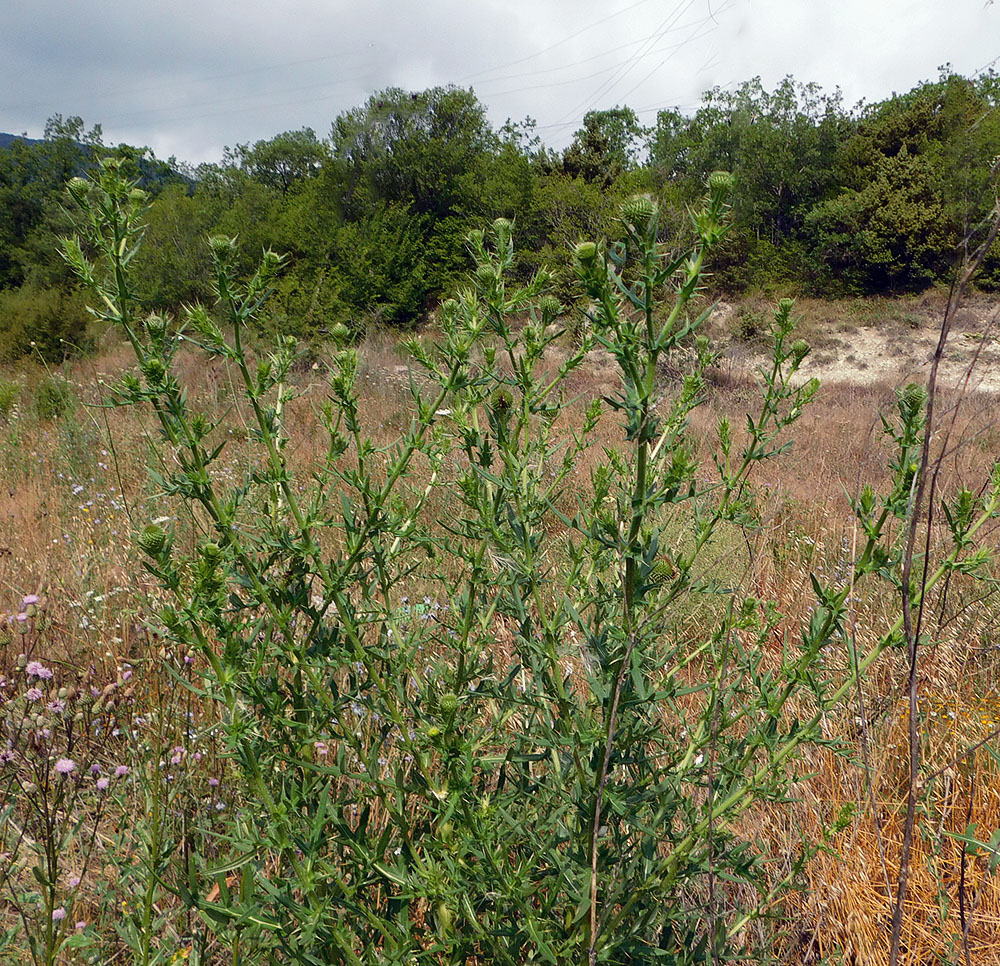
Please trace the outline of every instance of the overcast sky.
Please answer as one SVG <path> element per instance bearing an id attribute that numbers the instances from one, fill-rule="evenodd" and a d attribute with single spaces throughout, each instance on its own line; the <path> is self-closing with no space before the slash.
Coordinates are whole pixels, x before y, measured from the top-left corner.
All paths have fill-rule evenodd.
<path id="1" fill-rule="evenodd" d="M 568 143 L 586 111 L 628 104 L 649 124 L 660 107 L 694 110 L 703 91 L 717 85 L 730 88 L 759 74 L 769 90 L 786 75 L 843 91 L 845 105 L 878 100 L 935 77 L 945 62 L 966 76 L 1000 65 L 1000 5 L 984 0 L 533 0 L 171 0 L 0 0 L 0 131 L 41 137 L 46 118 L 56 113 L 102 124 L 106 142 L 148 145 L 161 159 L 173 155 L 192 163 L 221 160 L 223 146 L 269 138 L 283 131 L 311 127 L 323 138 L 337 114 L 363 103 L 369 95 L 390 85 L 412 90 L 447 84 L 473 87 L 495 125 L 532 116 L 545 143 L 557 148 Z"/>

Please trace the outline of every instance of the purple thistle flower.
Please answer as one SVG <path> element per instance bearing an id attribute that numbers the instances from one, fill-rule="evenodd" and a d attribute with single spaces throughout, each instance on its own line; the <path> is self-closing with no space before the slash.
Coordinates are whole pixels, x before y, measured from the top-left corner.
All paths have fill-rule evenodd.
<path id="1" fill-rule="evenodd" d="M 90 773 L 94 775 L 99 775 L 102 769 L 100 763 L 95 762 L 90 765 Z"/>
<path id="2" fill-rule="evenodd" d="M 55 767 L 56 772 L 66 775 L 71 774 L 76 768 L 76 764 L 72 759 L 62 758 L 56 762 Z"/>
<path id="3" fill-rule="evenodd" d="M 54 922 L 63 920 L 66 916 L 66 911 L 64 907 L 58 907 L 52 911 L 52 919 Z"/>
<path id="4" fill-rule="evenodd" d="M 43 692 L 36 687 L 32 687 L 26 692 L 25 696 L 29 702 L 38 701 L 43 698 Z"/>
<path id="5" fill-rule="evenodd" d="M 87 926 L 87 921 L 81 920 L 76 922 L 75 927 L 78 931 L 84 930 Z"/>
<path id="6" fill-rule="evenodd" d="M 209 786 L 214 788 L 219 786 L 219 779 L 212 777 L 208 779 Z"/>
<path id="7" fill-rule="evenodd" d="M 28 677 L 36 677 L 43 680 L 50 680 L 53 676 L 53 672 L 38 661 L 33 661 L 28 663 L 25 670 Z"/>
<path id="8" fill-rule="evenodd" d="M 120 778 L 128 775 L 130 771 L 129 767 L 126 765 L 118 765 L 115 770 L 115 777 Z"/>
<path id="9" fill-rule="evenodd" d="M 40 600 L 39 596 L 34 594 L 27 594 L 22 599 L 22 606 L 25 607 L 31 605 L 38 604 Z"/>
<path id="10" fill-rule="evenodd" d="M 96 786 L 99 791 L 104 791 L 108 788 L 109 784 L 109 780 L 105 777 L 97 778 Z"/>

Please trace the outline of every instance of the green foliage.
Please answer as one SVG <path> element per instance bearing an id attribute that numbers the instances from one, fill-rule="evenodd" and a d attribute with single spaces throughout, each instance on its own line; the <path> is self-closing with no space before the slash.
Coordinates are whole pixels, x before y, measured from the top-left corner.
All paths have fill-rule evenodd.
<path id="1" fill-rule="evenodd" d="M 14 412 L 16 404 L 20 394 L 20 385 L 17 381 L 0 378 L 0 420 L 5 422 L 10 419 Z"/>
<path id="2" fill-rule="evenodd" d="M 926 158 L 910 155 L 905 147 L 896 156 L 882 159 L 862 189 L 845 191 L 836 198 L 818 205 L 808 216 L 807 225 L 812 237 L 812 258 L 817 261 L 816 274 L 829 277 L 831 289 L 855 293 L 901 290 L 925 287 L 942 275 L 947 263 L 945 253 L 956 249 L 959 239 L 948 227 L 940 197 L 930 186 L 934 170 Z"/>
<path id="3" fill-rule="evenodd" d="M 836 149 L 851 132 L 851 123 L 841 107 L 839 92 L 825 97 L 816 85 L 797 84 L 788 77 L 772 92 L 766 91 L 757 77 L 731 92 L 716 88 L 704 95 L 702 107 L 689 120 L 675 111 L 661 111 L 650 140 L 651 165 L 665 178 L 683 176 L 690 187 L 718 166 L 733 171 L 737 184 L 733 202 L 736 228 L 777 245 L 799 228 L 805 211 L 833 185 L 832 163 Z"/>
<path id="4" fill-rule="evenodd" d="M 73 391 L 71 385 L 64 379 L 58 376 L 53 375 L 47 377 L 38 383 L 34 391 L 34 408 L 39 419 L 50 421 L 59 419 L 69 411 L 73 404 Z"/>
<path id="5" fill-rule="evenodd" d="M 345 302 L 360 311 L 366 310 L 390 325 L 411 322 L 417 318 L 434 281 L 426 262 L 424 228 L 427 220 L 413 218 L 404 207 L 393 205 L 380 205 L 360 220 L 346 222 L 337 232 L 333 245 L 334 256 L 343 269 L 337 276 L 337 288 Z"/>
<path id="6" fill-rule="evenodd" d="M 590 111 L 584 116 L 582 129 L 576 132 L 573 141 L 563 154 L 562 168 L 569 177 L 579 177 L 604 189 L 608 188 L 625 173 L 636 166 L 639 152 L 639 144 L 647 133 L 639 123 L 636 114 L 629 107 L 616 107 L 610 110 Z"/>
<path id="7" fill-rule="evenodd" d="M 170 185 L 150 205 L 145 217 L 144 244 L 137 254 L 134 268 L 137 278 L 141 280 L 141 296 L 145 305 L 154 310 L 171 309 L 183 303 L 207 300 L 211 295 L 211 278 L 205 266 L 204 241 L 213 225 L 206 205 L 188 192 L 183 185 Z"/>
<path id="8" fill-rule="evenodd" d="M 237 145 L 235 149 L 227 149 L 224 163 L 239 168 L 251 178 L 264 186 L 286 194 L 308 179 L 315 177 L 328 157 L 327 145 L 319 141 L 311 127 L 296 131 L 286 132 L 266 141 L 258 141 L 252 147 L 247 144 Z"/>
<path id="9" fill-rule="evenodd" d="M 886 546 L 888 517 L 904 512 L 923 424 L 922 398 L 910 390 L 901 395 L 899 425 L 886 423 L 898 450 L 891 496 L 858 507 L 867 542 L 851 581 L 817 589 L 815 616 L 775 673 L 761 664 L 777 618 L 773 606 L 720 585 L 697 561 L 725 525 L 753 526 L 745 485 L 752 468 L 787 448 L 779 436 L 802 415 L 818 384 L 792 385 L 808 346 L 793 337 L 792 302 L 781 302 L 773 319 L 774 361 L 761 373 L 759 410 L 747 417 L 747 441 L 738 451 L 723 420 L 712 457 L 716 482 L 707 485 L 687 425 L 712 354 L 703 340 L 677 394 L 661 395 L 657 367 L 691 339 L 707 314 L 694 312 L 706 254 L 724 238 L 732 177 L 713 173 L 706 202 L 691 215 L 696 245 L 671 259 L 658 241 L 660 209 L 644 196 L 623 206 L 620 244 L 578 243 L 574 268 L 589 305 L 580 346 L 554 374 L 542 375 L 555 304 L 544 273 L 516 284 L 512 224 L 503 218 L 468 237 L 475 268 L 470 285 L 442 306 L 443 341 L 433 351 L 411 344 L 427 389 L 412 381 L 414 417 L 393 447 L 378 450 L 364 431 L 355 387 L 359 359 L 352 348 L 337 351 L 323 417 L 329 453 L 309 482 L 294 479 L 284 455 L 294 340 L 282 336 L 273 354 L 251 367 L 244 345 L 284 259 L 270 253 L 247 283 L 235 278 L 236 242 L 211 238 L 216 294 L 233 333 L 230 341 L 204 309 L 188 308 L 180 324 L 138 316 L 125 256 L 142 232 L 143 201 L 108 161 L 95 185 L 74 184 L 93 261 L 78 241 L 67 244 L 66 259 L 100 296 L 98 314 L 128 337 L 139 367 L 114 392 L 118 405 L 151 404 L 171 454 L 156 483 L 205 520 L 205 538 L 186 553 L 158 523 L 137 537 L 170 601 L 156 617 L 178 654 L 196 650 L 210 666 L 198 688 L 217 702 L 246 799 L 217 841 L 223 857 L 187 853 L 183 875 L 168 878 L 159 845 L 146 896 L 165 883 L 249 960 L 305 963 L 698 961 L 743 953 L 745 927 L 790 886 L 816 846 L 806 842 L 781 874 L 771 874 L 767 846 L 741 837 L 739 820 L 750 808 L 787 801 L 798 778 L 797 755 L 803 744 L 823 742 L 822 725 L 854 683 L 824 662 L 827 646 L 844 635 L 846 596 L 869 575 L 898 570 L 899 541 Z M 172 361 L 182 334 L 226 362 L 241 385 L 254 457 L 241 481 L 216 470 L 222 448 L 178 381 Z M 593 474 L 590 491 L 569 502 L 568 481 L 603 412 L 596 402 L 576 428 L 566 418 L 561 386 L 595 343 L 613 355 L 621 387 L 608 401 L 626 441 Z M 693 644 L 665 633 L 677 608 L 702 595 L 724 599 Z M 960 554 L 997 505 L 999 482 L 982 504 L 955 506 Z M 420 614 L 407 597 L 414 579 L 433 590 Z M 866 668 L 894 638 L 896 628 L 858 663 Z M 509 635 L 509 659 L 495 647 L 499 627 Z M 449 507 L 442 519 L 427 513 L 432 503 Z M 213 899 L 195 884 L 216 881 Z"/>
<path id="10" fill-rule="evenodd" d="M 917 289 L 947 277 L 964 239 L 992 207 L 991 170 L 994 158 L 1000 153 L 1000 126 L 992 77 L 976 82 L 945 74 L 939 82 L 924 84 L 909 93 L 872 106 L 861 119 L 855 135 L 840 146 L 837 162 L 842 190 L 810 211 L 806 221 L 814 274 L 829 291 L 872 292 Z"/>
<path id="11" fill-rule="evenodd" d="M 15 360 L 30 354 L 50 362 L 57 362 L 87 345 L 86 335 L 88 316 L 80 292 L 74 289 L 44 288 L 32 281 L 19 288 L 0 291 L 0 360 Z"/>
<path id="12" fill-rule="evenodd" d="M 264 249 L 289 256 L 291 269 L 263 322 L 314 339 L 334 320 L 381 319 L 393 325 L 410 325 L 454 291 L 469 264 L 464 242 L 468 231 L 499 216 L 515 221 L 522 241 L 514 271 L 523 282 L 544 265 L 553 266 L 559 298 L 571 303 L 572 271 L 566 254 L 580 238 L 621 238 L 613 214 L 622 200 L 638 192 L 653 195 L 662 209 L 661 242 L 682 248 L 693 240 L 686 211 L 697 204 L 706 178 L 716 168 L 734 172 L 733 232 L 714 258 L 709 286 L 718 293 L 809 291 L 827 295 L 877 293 L 936 284 L 946 277 L 959 243 L 990 209 L 992 160 L 1000 154 L 997 79 L 988 72 L 971 81 L 945 72 L 939 80 L 876 104 L 845 111 L 839 95 L 787 78 L 768 92 L 756 78 L 731 91 L 712 89 L 691 117 L 673 109 L 659 112 L 654 129 L 644 129 L 629 106 L 587 113 L 571 144 L 560 154 L 543 147 L 531 118 L 493 130 L 473 90 L 442 86 L 417 93 L 389 87 L 336 119 L 325 141 L 308 128 L 227 149 L 221 162 L 181 172 L 175 162 L 158 162 L 146 148 L 102 146 L 99 128 L 87 133 L 80 118 L 54 117 L 41 144 L 19 142 L 0 154 L 0 291 L 32 283 L 38 288 L 68 288 L 66 270 L 52 255 L 54 238 L 66 235 L 67 219 L 59 193 L 66 180 L 112 154 L 151 196 L 146 244 L 138 253 L 139 297 L 155 311 L 211 299 L 211 278 L 197 255 L 201 238 L 214 233 L 240 237 L 235 274 L 248 278 Z M 1000 278 L 1000 242 L 983 267 L 982 283 L 994 286 Z"/>
<path id="13" fill-rule="evenodd" d="M 497 139 L 486 120 L 485 110 L 471 90 L 440 86 L 420 93 L 391 88 L 373 95 L 363 107 L 339 116 L 333 124 L 331 142 L 334 161 L 344 171 L 346 184 L 344 210 L 348 218 L 378 201 L 410 205 L 416 215 L 432 214 L 441 217 L 454 210 L 476 191 L 474 176 L 477 160 L 494 149 Z"/>

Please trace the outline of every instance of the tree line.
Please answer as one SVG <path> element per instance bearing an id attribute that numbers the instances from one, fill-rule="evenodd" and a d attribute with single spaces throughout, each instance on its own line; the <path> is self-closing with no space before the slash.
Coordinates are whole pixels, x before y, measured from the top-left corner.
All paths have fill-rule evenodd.
<path id="1" fill-rule="evenodd" d="M 318 337 L 339 321 L 358 331 L 372 322 L 400 326 L 419 321 L 470 267 L 465 240 L 468 231 L 503 215 L 516 223 L 519 271 L 526 276 L 542 262 L 555 267 L 564 301 L 573 297 L 567 253 L 580 238 L 615 238 L 615 212 L 621 200 L 641 192 L 653 195 L 666 212 L 663 242 L 682 244 L 692 231 L 687 214 L 712 170 L 725 169 L 734 174 L 733 230 L 714 262 L 710 285 L 726 294 L 793 292 L 833 297 L 914 291 L 946 280 L 968 234 L 995 204 L 995 160 L 1000 154 L 1000 78 L 992 72 L 970 79 L 943 69 L 938 79 L 876 103 L 844 107 L 841 95 L 787 78 L 770 92 L 755 78 L 733 90 L 711 89 L 692 114 L 663 109 L 648 128 L 629 107 L 590 111 L 564 151 L 544 146 L 531 118 L 494 129 L 473 90 L 443 86 L 416 93 L 390 88 L 337 117 L 325 139 L 307 128 L 228 148 L 220 162 L 192 167 L 131 145 L 105 146 L 99 125 L 88 131 L 79 117 L 51 117 L 42 140 L 17 139 L 0 152 L 0 359 L 33 350 L 53 359 L 86 341 L 83 299 L 57 253 L 56 239 L 70 231 L 65 184 L 111 152 L 127 159 L 134 180 L 153 197 L 137 273 L 148 309 L 165 310 L 211 297 L 203 250 L 207 235 L 238 235 L 246 272 L 269 246 L 290 259 L 264 324 L 306 337 Z M 1000 245 L 986 261 L 982 285 L 1000 286 Z"/>

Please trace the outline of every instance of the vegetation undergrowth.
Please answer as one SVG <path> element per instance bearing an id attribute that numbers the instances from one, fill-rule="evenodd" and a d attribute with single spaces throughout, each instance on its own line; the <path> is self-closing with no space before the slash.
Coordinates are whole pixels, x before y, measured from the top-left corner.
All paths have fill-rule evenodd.
<path id="1" fill-rule="evenodd" d="M 81 238 L 66 243 L 66 259 L 98 297 L 97 314 L 126 334 L 139 367 L 116 384 L 109 405 L 149 408 L 159 429 L 153 481 L 178 512 L 136 524 L 137 539 L 160 590 L 146 619 L 185 706 L 158 701 L 131 854 L 100 850 L 131 898 L 119 932 L 137 963 L 165 962 L 180 949 L 199 961 L 296 963 L 439 962 L 716 962 L 777 954 L 774 931 L 759 929 L 854 819 L 849 804 L 820 807 L 812 830 L 783 841 L 749 834 L 759 816 L 793 811 L 815 756 L 857 752 L 839 728 L 865 678 L 913 641 L 905 610 L 987 572 L 990 554 L 977 543 L 1000 505 L 1000 470 L 977 492 L 963 488 L 946 502 L 948 534 L 927 544 L 923 580 L 911 583 L 913 497 L 926 470 L 927 392 L 908 385 L 883 425 L 891 453 L 888 485 L 862 487 L 853 502 L 858 542 L 830 573 L 811 572 L 812 610 L 794 635 L 774 602 L 732 572 L 703 567 L 703 558 L 737 532 L 754 553 L 760 548 L 760 513 L 751 474 L 782 455 L 819 386 L 793 378 L 810 348 L 795 337 L 791 301 L 774 312 L 772 364 L 760 373 L 757 402 L 741 428 L 720 417 L 708 450 L 690 429 L 713 358 L 697 303 L 707 256 L 725 235 L 730 176 L 712 174 L 703 206 L 691 216 L 697 244 L 677 254 L 660 243 L 659 209 L 645 197 L 622 208 L 620 244 L 578 244 L 573 262 L 587 305 L 575 348 L 553 372 L 543 364 L 559 310 L 542 272 L 525 284 L 512 284 L 513 227 L 502 219 L 468 239 L 477 266 L 469 287 L 443 306 L 440 345 L 413 342 L 412 413 L 395 442 L 378 445 L 363 423 L 356 348 L 338 348 L 318 418 L 325 432 L 325 457 L 302 479 L 288 450 L 295 344 L 285 337 L 270 357 L 254 359 L 245 343 L 282 263 L 270 252 L 246 284 L 234 274 L 235 242 L 210 240 L 220 316 L 193 305 L 180 321 L 140 313 L 129 266 L 140 244 L 145 199 L 108 160 L 94 181 L 70 184 L 81 215 Z M 30 953 L 39 964 L 100 947 L 100 938 L 70 928 L 59 857 L 95 854 L 101 812 L 75 809 L 77 797 L 107 792 L 110 779 L 73 751 L 74 728 L 91 720 L 37 687 L 53 675 L 25 646 L 5 706 L 4 787 L 19 829 L 0 870 L 20 911 Z M 214 822 L 160 773 L 194 753 L 184 743 L 198 714 L 208 714 L 240 790 Z M 184 342 L 225 363 L 235 380 L 246 433 L 237 445 L 178 380 L 178 349 Z M 620 388 L 574 421 L 567 383 L 595 345 L 613 356 Z M 896 607 L 873 635 L 855 633 L 857 597 L 884 586 Z M 585 488 L 568 484 L 604 419 L 617 421 L 620 444 L 606 444 Z M 170 895 L 189 915 L 171 950 L 159 918 Z M 663 387 L 662 364 L 683 351 L 690 364 L 680 383 Z M 58 748 L 45 712 L 68 724 L 67 746 Z M 28 641 L 36 599 L 12 622 Z M 29 772 L 36 753 L 52 764 L 41 784 Z M 42 893 L 20 893 L 28 865 Z M 223 458 L 240 444 L 239 476 Z M 695 612 L 700 626 L 681 626 L 676 615 Z"/>

